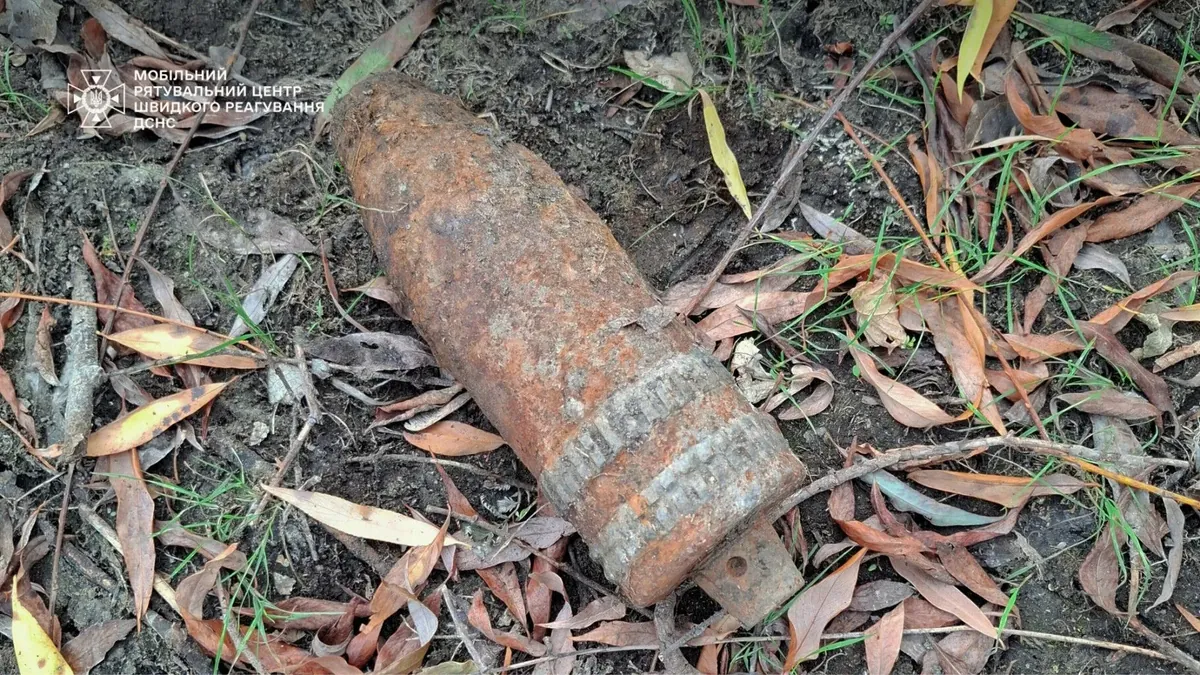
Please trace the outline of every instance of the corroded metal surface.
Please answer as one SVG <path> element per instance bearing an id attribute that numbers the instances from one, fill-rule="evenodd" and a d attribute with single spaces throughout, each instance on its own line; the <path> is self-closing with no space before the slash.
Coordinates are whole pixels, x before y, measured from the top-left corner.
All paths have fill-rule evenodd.
<path id="1" fill-rule="evenodd" d="M 715 359 L 695 346 L 690 328 L 663 308 L 599 217 L 568 189 L 554 171 L 528 149 L 505 141 L 489 124 L 407 78 L 391 73 L 360 84 L 337 109 L 337 147 L 381 262 L 439 363 L 459 380 L 529 468 L 552 503 L 574 523 L 609 577 L 634 605 L 657 602 L 801 482 L 805 473 L 771 418 L 754 410 L 736 390 L 731 376 Z"/>

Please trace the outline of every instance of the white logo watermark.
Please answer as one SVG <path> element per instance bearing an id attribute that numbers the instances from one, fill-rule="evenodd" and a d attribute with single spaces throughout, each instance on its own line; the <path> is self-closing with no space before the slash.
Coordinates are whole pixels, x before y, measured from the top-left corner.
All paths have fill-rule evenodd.
<path id="1" fill-rule="evenodd" d="M 108 116 L 113 112 L 123 112 L 125 104 L 125 87 L 110 69 L 81 70 L 85 85 L 81 88 L 69 83 L 68 113 L 79 113 L 82 118 L 81 128 L 104 129 L 113 128 Z"/>

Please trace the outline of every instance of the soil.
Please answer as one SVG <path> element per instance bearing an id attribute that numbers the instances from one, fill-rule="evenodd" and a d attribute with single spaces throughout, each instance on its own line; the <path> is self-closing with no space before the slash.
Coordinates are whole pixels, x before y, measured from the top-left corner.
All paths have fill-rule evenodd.
<path id="1" fill-rule="evenodd" d="M 791 141 L 817 119 L 813 111 L 779 95 L 817 102 L 830 95 L 822 45 L 850 41 L 861 56 L 872 52 L 910 4 L 896 0 L 771 2 L 769 9 L 728 8 L 742 38 L 739 67 L 731 78 L 714 4 L 701 0 L 702 38 L 694 41 L 677 0 L 583 2 L 581 8 L 628 7 L 606 19 L 604 11 L 566 11 L 576 5 L 566 0 L 450 2 L 397 68 L 459 99 L 504 134 L 538 152 L 609 224 L 639 268 L 657 289 L 708 271 L 732 240 L 741 216 L 713 165 L 697 104 L 648 112 L 659 95 L 647 88 L 609 114 L 615 90 L 603 87 L 625 51 L 688 52 L 700 82 L 725 87 L 716 97 L 732 147 L 753 200 L 762 199 Z M 265 207 L 295 223 L 313 242 L 328 241 L 332 275 L 343 289 L 366 282 L 381 273 L 328 142 L 311 142 L 311 116 L 274 113 L 226 141 L 197 142 L 175 172 L 174 187 L 146 235 L 141 257 L 176 281 L 178 295 L 198 323 L 222 331 L 234 321 L 230 295 L 243 296 L 267 263 L 258 256 L 227 255 L 198 242 L 196 229 L 233 227 L 219 212 L 235 221 Z M 0 257 L 0 286 L 66 298 L 83 234 L 119 274 L 117 251 L 125 252 L 176 146 L 144 132 L 113 139 L 75 139 L 76 120 L 31 138 L 22 138 L 34 122 L 11 106 L 0 111 L 0 131 L 13 135 L 0 146 L 0 174 L 25 167 L 46 167 L 32 196 L 22 191 L 5 205 L 18 231 L 41 211 L 45 230 L 38 250 L 23 249 L 40 264 L 38 275 L 10 256 Z M 265 1 L 248 34 L 243 75 L 260 83 L 299 84 L 303 97 L 318 101 L 362 48 L 413 4 L 407 0 Z M 241 377 L 214 405 L 201 451 L 185 445 L 153 470 L 197 494 L 231 486 L 210 506 L 194 507 L 187 517 L 244 512 L 285 452 L 304 410 L 286 404 L 271 406 L 266 395 L 265 374 Z M 442 483 L 432 465 L 350 459 L 381 453 L 413 454 L 413 447 L 385 429 L 367 430 L 373 411 L 325 382 L 317 382 L 325 418 L 301 453 L 289 484 L 398 510 L 445 505 Z M 1075 579 L 1096 528 L 1095 511 L 1087 500 L 1040 499 L 1023 513 L 1016 529 L 1047 562 L 1021 588 L 1020 627 L 1029 630 L 1140 644 L 1140 638 L 1090 603 Z M 810 348 L 839 379 L 832 407 L 808 422 L 786 422 L 781 427 L 814 478 L 843 464 L 837 448 L 855 440 L 882 449 L 962 437 L 962 425 L 923 433 L 898 425 L 854 374 L 836 341 L 814 332 Z M 328 533 L 297 513 L 279 521 L 267 538 L 255 527 L 242 540 L 243 551 L 265 547 L 262 590 L 272 597 L 293 578 L 291 595 L 346 600 L 351 593 L 369 596 L 379 577 Z M 874 237 L 882 226 L 887 236 L 911 237 L 885 189 L 835 123 L 805 161 L 802 198 Z M 69 561 L 61 564 L 60 616 L 66 636 L 105 618 L 129 616 L 123 560 L 72 511 L 66 528 L 77 544 L 117 585 L 105 591 Z M 355 330 L 332 309 L 318 257 L 308 255 L 262 325 L 283 352 Z M 1173 665 L 1081 646 L 1012 638 L 987 664 L 990 672 L 1173 672 Z M 245 3 L 129 0 L 121 4 L 134 18 L 203 52 L 211 45 L 232 45 Z M 177 632 L 142 629 L 117 646 L 95 673 L 190 672 L 212 668 L 211 660 Z M 534 503 L 536 495 L 505 483 L 534 481 L 508 448 L 464 460 L 504 479 L 456 471 L 452 477 L 483 514 L 499 519 Z M 61 499 L 61 480 L 38 487 L 48 476 L 11 435 L 0 432 L 0 486 L 19 523 L 42 503 L 41 520 L 52 526 Z M 920 132 L 913 111 L 871 93 L 852 98 L 846 117 L 881 138 L 901 141 L 884 163 L 910 204 L 922 204 L 917 178 L 902 156 L 904 134 Z M 31 391 L 24 344 L 39 311 L 28 309 L 10 332 L 0 362 L 29 400 L 40 429 L 48 424 L 48 411 Z M 1145 234 L 1112 244 L 1140 287 L 1162 277 L 1163 253 Z M 1113 302 L 1123 293 L 1111 278 L 1098 271 L 1075 271 L 1076 312 L 1084 317 Z M 1145 624 L 1199 655 L 1200 641 L 1169 603 L 1144 613 Z M 578 673 L 649 671 L 653 654 L 642 651 L 582 657 Z M 1031 564 L 1010 536 L 974 549 L 999 578 Z M 799 515 L 810 547 L 841 539 L 821 496 L 804 504 Z M 1148 16 L 1118 31 L 1179 57 L 1174 30 Z M 384 303 L 364 300 L 350 311 L 366 328 L 415 335 Z M 1029 2 L 1033 9 L 1091 22 L 1123 3 Z M 1200 558 L 1188 547 L 1175 601 L 1200 610 Z M 1149 425 L 1137 427 L 1149 454 L 1189 459 L 1188 434 L 1164 439 Z M 845 647 L 806 665 L 810 671 L 862 672 L 862 647 Z M 40 101 L 39 52 L 11 71 L 11 88 Z M 1017 452 L 996 453 L 966 464 L 976 470 L 1012 473 L 1012 463 L 1038 470 L 1037 461 Z M 955 388 L 941 366 L 908 372 L 930 397 L 953 395 Z M 927 35 L 954 22 L 954 35 L 963 29 L 960 8 L 937 8 L 910 33 Z M 733 271 L 757 268 L 786 253 L 781 245 L 757 245 L 735 260 Z M 716 607 L 697 590 L 687 592 L 679 607 L 691 621 L 702 621 Z M 1057 420 L 1055 435 L 1082 442 L 1089 435 L 1086 418 L 1068 413 Z M 426 663 L 467 659 L 456 639 L 436 639 Z M 96 423 L 108 422 L 120 412 L 118 397 L 105 387 L 97 393 Z M 179 580 L 192 566 L 176 550 L 160 553 L 158 568 Z M 568 553 L 576 569 L 598 581 L 604 577 L 577 541 Z M 390 400 L 417 392 L 399 381 L 375 389 L 358 382 L 374 398 Z M 86 11 L 63 12 L 59 33 L 76 42 Z M 1191 389 L 1172 385 L 1172 394 L 1185 417 L 1199 402 Z M 1189 0 L 1163 0 L 1158 7 L 1179 17 L 1198 17 Z M 88 490 L 93 504 L 111 522 L 116 508 L 103 489 Z M 172 390 L 166 380 L 141 372 L 135 379 L 156 396 Z M 57 351 L 69 325 L 66 308 L 52 307 Z M 169 517 L 187 506 L 181 499 L 159 498 L 160 517 Z M 592 590 L 567 580 L 577 608 L 593 598 Z M 1054 302 L 1038 329 L 1061 326 L 1064 313 Z M 141 269 L 133 274 L 133 288 L 143 301 L 153 298 Z M 454 416 L 487 429 L 487 420 L 471 405 Z M 453 590 L 468 597 L 481 582 L 468 573 Z M 49 586 L 49 556 L 33 569 L 32 579 Z M 1062 61 L 1048 46 L 1034 54 L 1052 70 Z M 991 317 L 1002 322 L 1004 297 L 990 296 Z M 1011 287 L 1019 298 L 1039 279 L 1031 274 Z M 0 651 L 0 673 L 16 671 L 9 649 Z M 120 44 L 109 45 L 117 64 L 135 55 Z M 1146 597 L 1157 597 L 1162 565 L 1157 566 Z M 167 620 L 177 618 L 156 596 L 151 606 Z M 903 656 L 896 672 L 914 672 L 921 667 Z M 1177 344 L 1191 342 L 1195 331 L 1176 329 Z M 1147 332 L 1135 324 L 1123 335 L 1138 340 Z M 79 482 L 88 484 L 93 462 L 85 461 Z M 1171 222 L 1179 242 L 1188 241 L 1177 218 Z M 389 560 L 399 554 L 385 545 L 374 545 Z M 1112 371 L 1098 360 L 1087 361 L 1099 373 Z M 782 227 L 808 231 L 792 217 Z M 1188 363 L 1167 374 L 1186 378 Z"/>

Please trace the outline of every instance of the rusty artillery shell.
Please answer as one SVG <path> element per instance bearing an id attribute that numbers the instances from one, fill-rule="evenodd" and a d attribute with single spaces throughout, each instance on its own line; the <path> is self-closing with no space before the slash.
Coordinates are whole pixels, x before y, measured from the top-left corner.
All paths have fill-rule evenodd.
<path id="1" fill-rule="evenodd" d="M 338 107 L 336 145 L 381 263 L 441 366 L 462 383 L 538 481 L 544 494 L 577 528 L 608 576 L 633 605 L 656 603 L 699 568 L 698 583 L 743 621 L 755 621 L 795 590 L 801 579 L 769 525 L 756 524 L 758 517 L 800 484 L 806 472 L 769 416 L 757 412 L 739 393 L 729 372 L 708 353 L 696 347 L 691 329 L 662 306 L 601 219 L 533 152 L 504 138 L 486 121 L 410 79 L 391 73 L 362 82 Z"/>

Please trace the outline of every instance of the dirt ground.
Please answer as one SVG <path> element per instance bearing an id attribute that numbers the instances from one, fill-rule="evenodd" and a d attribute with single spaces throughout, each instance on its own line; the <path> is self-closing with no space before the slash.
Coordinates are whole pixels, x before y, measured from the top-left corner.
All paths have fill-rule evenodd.
<path id="1" fill-rule="evenodd" d="M 617 14 L 564 13 L 568 0 L 449 2 L 398 68 L 491 120 L 502 132 L 541 155 L 604 219 L 657 290 L 710 269 L 731 241 L 740 218 L 712 164 L 699 108 L 682 106 L 647 114 L 650 91 L 608 116 L 612 90 L 601 87 L 628 48 L 654 53 L 682 50 L 701 63 L 678 0 L 584 2 L 589 7 L 628 5 Z M 142 249 L 142 256 L 175 281 L 180 299 L 202 326 L 223 330 L 235 319 L 228 296 L 242 296 L 262 271 L 260 257 L 223 254 L 199 242 L 197 229 L 230 227 L 217 210 L 239 219 L 262 207 L 293 221 L 313 241 L 328 240 L 332 273 L 342 289 L 364 283 L 381 273 L 328 142 L 311 143 L 312 117 L 287 113 L 270 115 L 229 140 L 199 142 L 186 154 Z M 48 172 L 32 197 L 22 192 L 5 205 L 17 227 L 32 209 L 45 213 L 37 277 L 11 257 L 0 257 L 0 288 L 24 287 L 49 296 L 70 296 L 71 262 L 79 258 L 82 231 L 117 272 L 116 250 L 129 251 L 134 231 L 176 146 L 144 132 L 113 139 L 76 139 L 74 119 L 29 140 L 21 138 L 32 122 L 11 107 L 0 113 L 0 130 L 15 134 L 0 145 L 0 173 L 45 165 Z M 813 111 L 779 95 L 819 102 L 830 92 L 822 46 L 849 40 L 862 55 L 871 53 L 910 4 L 896 0 L 770 2 L 769 10 L 730 8 L 748 47 L 735 77 L 714 58 L 698 69 L 697 80 L 728 86 L 716 101 L 753 200 L 760 198 L 774 179 L 790 142 L 817 118 Z M 320 99 L 361 48 L 410 8 L 408 0 L 266 0 L 248 32 L 243 75 L 258 82 L 299 84 L 305 98 Z M 443 485 L 432 465 L 386 461 L 351 462 L 374 453 L 416 454 L 396 433 L 369 430 L 372 410 L 323 381 L 317 384 L 323 407 L 333 415 L 313 432 L 288 483 L 395 510 L 445 506 Z M 269 403 L 263 373 L 242 377 L 214 406 L 202 452 L 185 445 L 151 472 L 171 476 L 201 495 L 225 486 L 214 504 L 192 509 L 196 517 L 245 509 L 286 449 L 304 410 Z M 1136 644 L 1139 638 L 1087 599 L 1075 576 L 1097 526 L 1092 509 L 1061 499 L 1042 499 L 1024 512 L 1016 528 L 1047 561 L 1019 593 L 1021 628 Z M 838 353 L 838 342 L 813 335 L 813 351 L 839 379 L 832 407 L 807 422 L 783 422 L 783 431 L 814 477 L 842 466 L 836 447 L 855 440 L 881 449 L 963 437 L 962 425 L 923 433 L 897 425 Z M 247 533 L 241 550 L 264 548 L 268 589 L 295 582 L 289 594 L 339 600 L 370 593 L 378 579 L 369 567 L 319 526 L 295 514 L 274 526 L 265 543 L 257 530 Z M 852 208 L 848 222 L 872 237 L 885 222 L 888 233 L 909 234 L 886 191 L 837 125 L 830 125 L 806 160 L 802 199 L 835 215 Z M 66 634 L 103 619 L 128 615 L 130 604 L 121 557 L 72 511 L 66 530 L 118 587 L 106 591 L 67 560 L 62 567 L 60 614 Z M 354 331 L 329 303 L 319 258 L 308 256 L 262 325 L 283 350 Z M 988 672 L 1176 672 L 1165 662 L 1060 643 L 1013 638 L 988 662 Z M 153 28 L 200 50 L 233 43 L 245 3 L 229 1 L 128 0 L 121 6 Z M 178 630 L 159 633 L 151 626 L 116 646 L 96 673 L 211 671 L 212 662 Z M 8 501 L 32 489 L 16 506 L 20 514 L 44 502 L 41 519 L 52 526 L 61 494 L 61 480 L 33 490 L 49 477 L 8 433 L 0 432 L 0 484 Z M 850 100 L 845 115 L 883 139 L 894 140 L 919 129 L 919 113 L 867 92 Z M 453 479 L 480 511 L 502 518 L 529 505 L 536 495 L 496 480 L 458 471 Z M 1157 252 L 1141 234 L 1114 246 L 1132 272 L 1134 289 L 1159 278 Z M 974 549 L 982 561 L 1001 579 L 1028 566 L 1030 558 L 1010 535 Z M 1145 623 L 1192 654 L 1200 654 L 1200 642 L 1168 602 L 1144 614 Z M 23 348 L 38 312 L 25 311 L 0 358 L 24 396 L 29 388 Z M 649 651 L 583 657 L 578 673 L 645 672 L 654 666 Z M 803 505 L 801 517 L 810 547 L 842 539 L 820 497 Z M 1091 22 L 1124 3 L 1035 0 L 1030 9 Z M 364 298 L 350 313 L 371 330 L 416 334 L 384 304 Z M 465 460 L 509 480 L 535 482 L 508 448 Z M 1083 271 L 1079 296 L 1084 316 L 1116 298 L 1101 272 Z M 861 647 L 852 646 L 805 665 L 810 672 L 861 672 L 866 667 Z M 1175 601 L 1200 609 L 1200 559 L 1189 545 Z M 38 63 L 46 54 L 35 54 L 10 73 L 12 89 L 44 102 Z M 1177 56 L 1174 31 L 1162 23 L 1146 18 L 1122 30 Z M 1138 427 L 1151 455 L 1191 458 L 1190 435 L 1155 439 L 1149 425 Z M 1039 465 L 1015 450 L 969 462 L 976 469 L 1006 472 L 1010 461 L 1036 471 Z M 445 621 L 426 663 L 466 658 Z M 733 270 L 754 269 L 786 253 L 782 246 L 760 245 L 735 260 Z M 704 46 L 715 53 L 724 49 L 712 2 L 700 2 Z M 939 363 L 917 377 L 929 396 L 953 394 L 955 387 Z M 886 165 L 910 201 L 921 203 L 916 175 L 899 157 Z M 695 622 L 704 619 L 716 606 L 695 589 L 682 599 L 681 610 Z M 918 37 L 965 17 L 951 8 L 936 10 L 910 33 Z M 604 579 L 582 543 L 574 542 L 567 560 L 593 579 Z M 1086 417 L 1067 414 L 1054 431 L 1067 441 L 1088 436 Z M 98 424 L 118 414 L 118 398 L 105 387 L 96 398 Z M 1162 1 L 1158 7 L 1181 17 L 1200 18 L 1194 0 Z M 1196 393 L 1173 385 L 1172 395 L 1184 417 L 1198 406 Z M 367 392 L 382 401 L 417 392 L 400 382 Z M 158 569 L 181 578 L 191 562 L 161 554 Z M 59 32 L 77 37 L 85 12 L 64 13 Z M 137 380 L 157 396 L 169 390 L 164 381 L 142 372 Z M 454 417 L 488 429 L 487 420 L 470 404 Z M 593 591 L 567 580 L 576 607 L 594 598 Z M 468 597 L 481 581 L 466 573 L 454 592 Z M 139 298 L 154 297 L 140 269 L 132 277 Z M 55 307 L 57 342 L 69 326 L 66 308 Z M 33 570 L 33 580 L 48 586 L 49 556 Z M 16 671 L 10 650 L 0 650 L 0 672 Z M 134 54 L 116 43 L 110 47 L 118 63 Z M 896 672 L 916 672 L 921 666 L 901 657 Z M 109 500 L 97 510 L 111 522 L 114 506 Z M 160 499 L 160 509 L 180 510 L 185 504 Z M 173 619 L 156 596 L 151 608 Z M 885 575 L 872 565 L 863 580 Z M 1051 306 L 1043 323 L 1060 319 Z M 375 546 L 391 560 L 399 551 Z M 805 229 L 791 218 L 784 229 Z M 860 506 L 869 494 L 858 486 Z"/>

